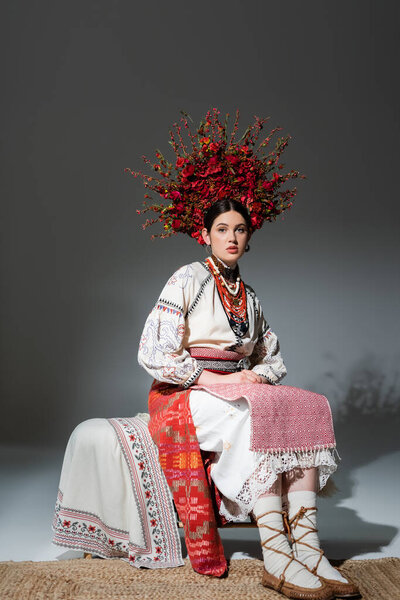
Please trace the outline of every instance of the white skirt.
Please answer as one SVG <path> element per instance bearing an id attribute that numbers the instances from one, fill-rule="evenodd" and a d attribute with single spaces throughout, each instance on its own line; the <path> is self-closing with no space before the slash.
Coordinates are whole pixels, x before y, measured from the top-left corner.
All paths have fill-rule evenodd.
<path id="1" fill-rule="evenodd" d="M 191 412 L 199 444 L 201 450 L 215 452 L 215 456 L 211 469 L 211 477 L 222 496 L 220 514 L 230 521 L 245 521 L 252 510 L 257 499 L 263 494 L 271 489 L 279 474 L 297 468 L 318 467 L 319 490 L 324 487 L 329 477 L 337 468 L 333 449 L 321 449 L 310 452 L 282 452 L 278 454 L 269 454 L 257 453 L 250 450 L 250 440 L 251 426 L 248 402 L 243 398 L 233 402 L 220 399 L 203 390 L 192 390 L 189 397 Z"/>

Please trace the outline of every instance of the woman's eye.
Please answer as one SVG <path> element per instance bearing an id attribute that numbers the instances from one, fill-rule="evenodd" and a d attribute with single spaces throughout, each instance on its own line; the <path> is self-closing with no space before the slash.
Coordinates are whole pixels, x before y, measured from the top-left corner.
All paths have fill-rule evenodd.
<path id="1" fill-rule="evenodd" d="M 219 227 L 218 232 L 224 233 L 225 231 L 225 229 L 224 228 L 220 228 Z"/>

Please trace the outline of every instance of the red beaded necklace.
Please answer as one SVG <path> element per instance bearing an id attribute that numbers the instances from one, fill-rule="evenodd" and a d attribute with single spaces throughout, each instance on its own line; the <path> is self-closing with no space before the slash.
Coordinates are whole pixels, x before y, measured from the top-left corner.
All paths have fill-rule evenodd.
<path id="1" fill-rule="evenodd" d="M 246 290 L 243 282 L 239 276 L 236 284 L 231 285 L 226 281 L 221 272 L 223 267 L 216 257 L 210 257 L 205 260 L 214 278 L 217 288 L 219 296 L 230 325 L 235 334 L 242 336 L 247 332 L 249 326 L 247 316 L 247 303 Z"/>

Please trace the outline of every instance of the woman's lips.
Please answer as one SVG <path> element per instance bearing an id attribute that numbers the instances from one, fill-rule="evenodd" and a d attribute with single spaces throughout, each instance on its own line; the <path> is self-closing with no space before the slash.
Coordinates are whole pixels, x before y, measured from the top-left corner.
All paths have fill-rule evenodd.
<path id="1" fill-rule="evenodd" d="M 228 247 L 227 250 L 228 252 L 233 253 L 237 253 L 238 250 L 237 247 Z"/>

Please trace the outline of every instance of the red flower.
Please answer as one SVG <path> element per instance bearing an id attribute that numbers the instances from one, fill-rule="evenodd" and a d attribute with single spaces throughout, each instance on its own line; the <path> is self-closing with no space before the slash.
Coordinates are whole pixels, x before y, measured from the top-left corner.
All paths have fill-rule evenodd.
<path id="1" fill-rule="evenodd" d="M 114 546 L 115 543 L 114 540 L 113 540 L 109 538 L 108 541 L 111 546 Z"/>
<path id="2" fill-rule="evenodd" d="M 150 522 L 152 527 L 155 527 L 157 524 L 157 520 L 155 519 L 151 519 L 151 521 Z"/>
<path id="3" fill-rule="evenodd" d="M 180 225 L 181 227 L 181 221 L 179 219 L 175 219 L 172 221 L 172 225 L 173 229 L 179 229 Z"/>
<path id="4" fill-rule="evenodd" d="M 135 435 L 131 434 L 129 436 L 130 441 L 133 441 L 131 442 L 135 441 Z"/>
<path id="5" fill-rule="evenodd" d="M 139 462 L 139 463 L 138 465 L 140 470 L 143 470 L 145 466 L 143 462 Z"/>
<path id="6" fill-rule="evenodd" d="M 160 560 L 158 556 L 156 556 L 155 558 L 154 556 L 154 561 L 159 561 Z"/>
<path id="7" fill-rule="evenodd" d="M 205 173 L 204 172 L 204 177 L 214 173 L 221 172 L 222 168 L 217 157 L 214 156 L 209 159 L 208 163 L 208 167 Z"/>
<path id="8" fill-rule="evenodd" d="M 233 165 L 235 165 L 239 162 L 239 158 L 235 155 L 229 155 L 229 154 L 225 157 L 228 162 L 229 162 Z"/>
<path id="9" fill-rule="evenodd" d="M 135 556 L 133 555 L 129 555 L 129 560 L 130 562 L 134 562 L 135 558 Z"/>
<path id="10" fill-rule="evenodd" d="M 169 192 L 169 198 L 173 200 L 174 202 L 181 199 L 181 195 L 178 191 L 174 190 Z"/>
<path id="11" fill-rule="evenodd" d="M 230 189 L 226 184 L 225 186 L 221 186 L 218 191 L 218 198 L 219 200 L 225 197 L 230 194 Z"/>
<path id="12" fill-rule="evenodd" d="M 71 522 L 66 520 L 64 520 L 63 523 L 63 527 L 65 527 L 69 528 L 71 524 Z"/>
<path id="13" fill-rule="evenodd" d="M 181 167 L 182 167 L 185 162 L 184 158 L 180 157 L 178 157 L 176 163 L 176 167 L 180 168 Z"/>
<path id="14" fill-rule="evenodd" d="M 209 147 L 210 151 L 215 152 L 217 152 L 219 148 L 219 145 L 213 142 L 209 145 Z"/>
<path id="15" fill-rule="evenodd" d="M 95 526 L 91 525 L 90 526 L 89 524 L 88 529 L 91 533 L 95 532 L 96 528 Z"/>
<path id="16" fill-rule="evenodd" d="M 273 185 L 272 183 L 268 181 L 269 182 L 263 182 L 262 187 L 267 191 L 272 191 L 273 189 Z"/>
<path id="17" fill-rule="evenodd" d="M 182 202 L 178 202 L 175 207 L 176 212 L 179 214 L 183 213 L 185 210 L 185 206 Z"/>
<path id="18" fill-rule="evenodd" d="M 148 490 L 145 492 L 146 498 L 150 498 L 151 496 L 151 492 Z"/>
<path id="19" fill-rule="evenodd" d="M 163 551 L 162 550 L 160 546 L 156 546 L 156 549 L 155 549 L 158 554 L 159 554 Z"/>
<path id="20" fill-rule="evenodd" d="M 190 182 L 190 186 L 192 189 L 196 189 L 196 192 L 199 193 L 204 189 L 204 183 L 202 180 L 198 179 L 195 180 Z"/>
<path id="21" fill-rule="evenodd" d="M 182 171 L 182 177 L 187 178 L 193 175 L 195 170 L 195 169 L 194 165 L 190 164 L 188 164 Z"/>

